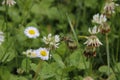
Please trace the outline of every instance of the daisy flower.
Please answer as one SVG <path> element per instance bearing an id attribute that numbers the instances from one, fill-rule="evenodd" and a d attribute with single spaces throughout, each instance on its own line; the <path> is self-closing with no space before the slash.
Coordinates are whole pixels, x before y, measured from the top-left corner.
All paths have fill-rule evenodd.
<path id="1" fill-rule="evenodd" d="M 95 47 L 99 47 L 101 44 L 102 46 L 102 44 L 96 36 L 92 35 L 93 36 L 87 37 L 87 41 L 83 44 L 86 44 L 88 46 Z"/>
<path id="2" fill-rule="evenodd" d="M 2 4 L 4 5 L 7 4 L 5 5 L 11 6 L 17 3 L 13 0 L 3 0 Z"/>
<path id="3" fill-rule="evenodd" d="M 2 35 L 4 34 L 1 30 L 0 33 L 0 46 L 4 40 L 4 36 Z"/>
<path id="4" fill-rule="evenodd" d="M 44 43 L 55 48 L 59 48 L 58 47 L 60 40 L 60 39 L 59 35 L 52 36 L 52 34 L 48 34 L 48 36 L 46 38 L 44 35 L 43 39 L 42 39 Z"/>
<path id="5" fill-rule="evenodd" d="M 28 57 L 32 58 L 36 58 L 37 56 L 36 51 L 31 49 L 30 49 L 25 52 L 22 53 Z"/>
<path id="6" fill-rule="evenodd" d="M 37 57 L 39 57 L 43 60 L 48 60 L 49 58 L 49 53 L 48 49 L 44 48 L 39 48 L 37 51 L 36 49 Z"/>
<path id="7" fill-rule="evenodd" d="M 100 16 L 99 12 L 97 15 L 96 13 L 93 17 L 92 23 L 93 21 L 93 23 L 102 24 L 106 22 L 107 20 L 106 16 L 102 14 Z"/>
<path id="8" fill-rule="evenodd" d="M 28 27 L 24 30 L 24 33 L 27 37 L 32 38 L 37 38 L 40 34 L 37 28 L 36 28 L 32 26 Z"/>

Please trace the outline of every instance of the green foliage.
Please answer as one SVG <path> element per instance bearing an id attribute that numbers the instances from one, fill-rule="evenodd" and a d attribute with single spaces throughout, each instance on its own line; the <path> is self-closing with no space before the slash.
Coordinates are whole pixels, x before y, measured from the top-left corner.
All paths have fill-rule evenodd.
<path id="1" fill-rule="evenodd" d="M 110 75 L 107 74 L 108 68 L 108 66 L 106 66 L 107 62 L 107 58 L 105 46 L 106 45 L 105 40 L 105 35 L 98 35 L 100 39 L 103 44 L 99 49 L 98 48 L 96 53 L 97 53 L 96 57 L 88 58 L 87 59 L 84 55 L 84 45 L 85 39 L 82 39 L 77 36 L 86 35 L 88 35 L 88 28 L 93 26 L 91 21 L 94 14 L 101 12 L 104 4 L 105 4 L 105 0 L 15 0 L 16 4 L 15 5 L 10 7 L 6 5 L 1 4 L 3 0 L 0 0 L 0 31 L 3 31 L 4 33 L 5 38 L 4 42 L 0 45 L 0 80 L 83 80 L 84 77 L 89 76 L 93 77 L 96 80 L 120 80 L 120 49 L 120 27 L 119 29 L 120 24 L 120 20 L 119 15 L 120 17 L 120 10 L 118 6 L 115 11 L 115 12 L 109 20 L 110 22 L 111 31 L 108 36 L 109 37 L 110 65 Z M 60 47 L 55 50 L 51 50 L 50 53 L 50 59 L 47 61 L 43 61 L 39 59 L 41 58 L 33 58 L 25 57 L 25 55 L 23 55 L 23 52 L 29 49 L 37 49 L 41 47 L 49 47 L 44 44 L 43 43 L 42 38 L 50 33 L 55 34 L 59 34 L 61 38 L 61 41 L 59 46 Z M 40 36 L 38 38 L 34 39 L 29 39 L 24 33 L 25 28 L 29 26 L 33 26 L 36 27 L 39 31 L 40 32 Z M 70 37 L 71 40 L 77 44 L 77 48 L 71 49 L 68 44 L 69 41 L 65 40 L 62 40 L 63 37 Z M 114 1 L 119 4 L 120 4 L 119 0 Z M 20 72 L 17 70 L 20 69 Z M 78 41 L 77 43 L 77 39 L 78 37 Z M 73 29 L 70 28 L 72 27 Z"/>

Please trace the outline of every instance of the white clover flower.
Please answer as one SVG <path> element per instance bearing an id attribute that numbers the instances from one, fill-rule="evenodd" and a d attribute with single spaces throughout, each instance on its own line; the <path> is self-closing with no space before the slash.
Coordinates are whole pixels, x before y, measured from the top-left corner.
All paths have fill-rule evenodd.
<path id="1" fill-rule="evenodd" d="M 108 2 L 110 3 L 106 3 L 104 7 L 104 12 L 108 13 L 109 14 L 115 13 L 115 7 L 120 5 L 113 3 L 115 2 Z"/>
<path id="2" fill-rule="evenodd" d="M 93 36 L 87 37 L 87 41 L 83 44 L 86 44 L 88 46 L 95 47 L 99 47 L 101 44 L 102 46 L 102 44 L 96 36 L 92 35 Z"/>
<path id="3" fill-rule="evenodd" d="M 59 35 L 55 35 L 55 41 L 56 43 L 60 41 Z"/>
<path id="4" fill-rule="evenodd" d="M 24 34 L 28 37 L 31 38 L 35 38 L 39 37 L 40 33 L 39 33 L 38 29 L 32 26 L 29 27 L 28 27 L 24 30 Z"/>
<path id="5" fill-rule="evenodd" d="M 36 58 L 37 57 L 36 50 L 28 49 L 30 50 L 28 50 L 25 52 L 22 53 L 28 57 L 32 58 Z"/>
<path id="6" fill-rule="evenodd" d="M 100 15 L 98 14 L 100 13 L 96 14 L 93 16 L 93 20 L 92 21 L 93 23 L 102 24 L 106 22 L 107 20 L 106 16 L 102 14 Z"/>
<path id="7" fill-rule="evenodd" d="M 0 46 L 4 40 L 4 35 L 2 34 L 4 34 L 1 30 L 0 33 Z"/>
<path id="8" fill-rule="evenodd" d="M 43 39 L 42 39 L 45 44 L 49 44 L 52 40 L 52 34 L 48 34 L 48 36 L 46 38 L 44 35 Z"/>
<path id="9" fill-rule="evenodd" d="M 11 6 L 17 3 L 13 0 L 3 0 L 2 4 L 4 5 L 7 4 L 5 5 Z"/>
<path id="10" fill-rule="evenodd" d="M 55 48 L 59 48 L 58 47 L 60 40 L 60 39 L 59 35 L 52 36 L 52 34 L 48 34 L 48 36 L 46 38 L 44 35 L 43 39 L 42 39 L 44 43 Z"/>
<path id="11" fill-rule="evenodd" d="M 88 30 L 90 34 L 96 34 L 100 32 L 100 29 L 96 26 L 94 26 L 93 29 L 89 28 Z"/>
<path id="12" fill-rule="evenodd" d="M 82 79 L 84 80 L 94 80 L 92 77 L 88 76 L 84 78 Z"/>
<path id="13" fill-rule="evenodd" d="M 45 48 L 39 48 L 37 51 L 36 49 L 37 57 L 39 57 L 43 60 L 48 60 L 49 58 L 49 50 L 48 50 Z"/>

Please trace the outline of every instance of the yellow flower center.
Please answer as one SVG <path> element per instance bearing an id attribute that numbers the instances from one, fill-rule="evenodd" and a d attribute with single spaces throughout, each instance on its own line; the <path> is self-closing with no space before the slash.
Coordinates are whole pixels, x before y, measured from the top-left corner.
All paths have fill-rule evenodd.
<path id="1" fill-rule="evenodd" d="M 45 52 L 44 50 L 39 53 L 43 56 L 47 56 L 46 50 Z"/>
<path id="2" fill-rule="evenodd" d="M 34 35 L 35 33 L 35 31 L 33 30 L 29 30 L 29 34 Z"/>

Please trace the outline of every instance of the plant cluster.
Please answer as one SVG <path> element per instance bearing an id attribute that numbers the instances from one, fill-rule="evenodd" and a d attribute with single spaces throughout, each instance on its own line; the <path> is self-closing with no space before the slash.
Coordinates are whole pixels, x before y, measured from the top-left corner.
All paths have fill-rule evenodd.
<path id="1" fill-rule="evenodd" d="M 120 1 L 114 0 L 99 0 L 101 1 L 95 0 L 1 0 L 0 11 L 0 19 L 1 17 L 0 24 L 0 80 L 119 80 L 120 70 L 120 52 L 119 48 L 120 46 L 119 42 L 120 36 L 120 32 L 119 23 L 120 19 L 118 19 L 120 11 L 119 6 Z M 95 26 L 92 28 L 88 28 L 88 26 Z M 91 15 L 93 16 L 91 21 Z M 93 14 L 96 13 L 94 16 Z M 86 39 L 86 41 L 83 40 Z"/>

